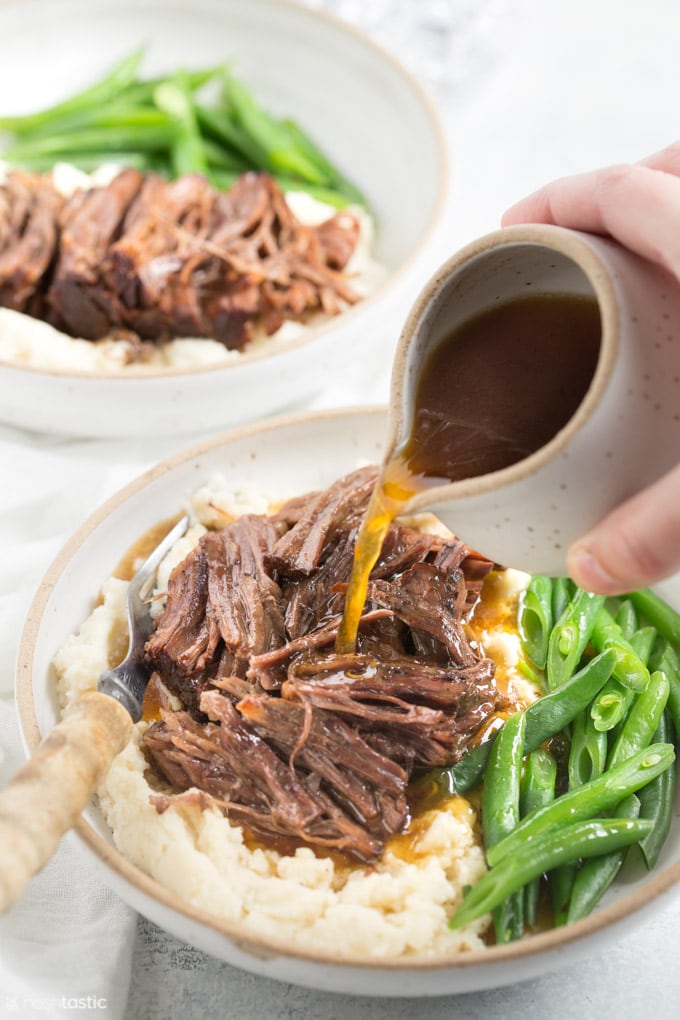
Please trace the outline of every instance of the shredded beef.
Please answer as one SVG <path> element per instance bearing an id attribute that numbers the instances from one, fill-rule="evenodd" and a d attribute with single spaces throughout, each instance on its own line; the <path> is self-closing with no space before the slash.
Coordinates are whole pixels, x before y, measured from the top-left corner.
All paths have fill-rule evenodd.
<path id="1" fill-rule="evenodd" d="M 188 174 L 170 183 L 156 175 L 125 168 L 109 185 L 77 191 L 65 201 L 54 188 L 51 177 L 12 172 L 0 187 L 0 304 L 48 321 L 70 335 L 91 340 L 106 338 L 131 340 L 131 357 L 148 358 L 148 345 L 180 337 L 209 337 L 239 351 L 251 340 L 256 322 L 270 335 L 288 319 L 305 322 L 315 311 L 333 315 L 359 299 L 344 270 L 358 241 L 359 225 L 355 215 L 342 211 L 314 228 L 301 224 L 290 210 L 280 189 L 266 174 L 244 173 L 227 193 L 219 193 L 200 175 Z"/>
<path id="2" fill-rule="evenodd" d="M 458 542 L 427 534 L 394 522 L 371 576 L 355 654 L 337 654 L 332 647 L 340 622 L 358 526 L 375 483 L 377 470 L 369 466 L 344 477 L 327 490 L 295 499 L 271 516 L 244 515 L 220 531 L 208 532 L 171 575 L 165 609 L 145 649 L 150 669 L 184 706 L 177 712 L 164 699 L 159 719 L 147 729 L 143 744 L 156 771 L 175 791 L 201 791 L 260 837 L 338 849 L 368 863 L 379 856 L 388 839 L 403 828 L 408 818 L 407 785 L 418 770 L 456 762 L 489 716 L 507 703 L 494 685 L 494 666 L 467 638 L 463 624 L 478 597 L 483 578 L 493 565 Z M 157 798 L 158 810 L 167 809 L 169 793 Z"/>

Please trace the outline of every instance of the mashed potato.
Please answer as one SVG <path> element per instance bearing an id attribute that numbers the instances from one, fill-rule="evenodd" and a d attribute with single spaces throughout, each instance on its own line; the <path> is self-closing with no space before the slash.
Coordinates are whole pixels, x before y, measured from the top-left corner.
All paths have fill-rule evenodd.
<path id="1" fill-rule="evenodd" d="M 181 338 L 156 345 L 147 361 L 129 361 L 130 348 L 126 340 L 106 340 L 92 341 L 71 337 L 47 323 L 8 308 L 0 308 L 0 361 L 13 365 L 57 371 L 124 373 L 128 375 L 144 375 L 164 369 L 175 371 L 223 365 L 243 357 L 241 352 L 229 349 L 219 342 L 204 338 Z M 358 294 L 365 297 L 374 291 L 386 277 L 386 269 L 372 257 L 375 235 L 373 220 L 363 208 L 352 206 L 351 211 L 360 221 L 360 235 L 356 248 L 345 270 Z M 88 176 L 69 164 L 57 164 L 54 170 L 55 185 L 65 196 L 77 189 L 108 184 L 121 168 L 107 164 Z M 306 324 L 287 320 L 271 337 L 257 330 L 246 352 L 290 342 L 310 328 L 329 319 L 319 312 L 310 318 Z M 313 226 L 333 216 L 338 210 L 302 192 L 287 192 L 287 204 L 302 223 Z M 8 170 L 8 165 L 0 160 L 0 185 Z"/>
<path id="2" fill-rule="evenodd" d="M 475 808 L 463 797 L 454 797 L 417 816 L 407 832 L 392 839 L 376 866 L 350 865 L 333 856 L 318 856 L 306 846 L 287 856 L 261 845 L 249 845 L 240 826 L 231 823 L 218 807 L 205 809 L 180 798 L 160 815 L 150 799 L 154 792 L 147 779 L 148 764 L 140 747 L 148 722 L 137 723 L 133 742 L 116 758 L 97 795 L 119 851 L 158 882 L 193 905 L 229 922 L 239 922 L 250 934 L 282 940 L 299 950 L 317 950 L 320 946 L 339 957 L 358 954 L 366 958 L 424 957 L 483 948 L 489 915 L 462 929 L 451 932 L 446 923 L 460 902 L 464 887 L 477 882 L 487 870 L 480 843 Z M 95 686 L 100 673 L 121 658 L 126 642 L 125 601 L 127 582 L 112 577 L 104 584 L 101 603 L 54 657 L 62 703 L 66 705 Z M 201 520 L 214 526 L 217 506 L 227 519 L 233 513 L 266 511 L 262 495 L 229 492 L 223 479 L 215 478 L 195 496 L 193 509 L 198 521 L 168 555 L 157 580 L 162 591 L 170 569 L 188 553 L 205 529 Z M 485 651 L 494 655 L 507 683 L 515 685 L 518 694 L 531 698 L 517 671 L 517 636 L 510 627 L 501 633 L 484 630 Z M 500 576 L 494 596 L 513 610 L 527 575 L 510 571 Z"/>

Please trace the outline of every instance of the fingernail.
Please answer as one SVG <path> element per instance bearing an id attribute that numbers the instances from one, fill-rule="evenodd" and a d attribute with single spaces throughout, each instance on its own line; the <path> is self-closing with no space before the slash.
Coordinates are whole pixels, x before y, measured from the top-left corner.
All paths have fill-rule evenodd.
<path id="1" fill-rule="evenodd" d="M 567 563 L 570 576 L 581 587 L 599 594 L 610 595 L 621 593 L 622 589 L 621 581 L 613 577 L 604 567 L 588 547 L 579 545 L 572 548 L 568 554 Z"/>

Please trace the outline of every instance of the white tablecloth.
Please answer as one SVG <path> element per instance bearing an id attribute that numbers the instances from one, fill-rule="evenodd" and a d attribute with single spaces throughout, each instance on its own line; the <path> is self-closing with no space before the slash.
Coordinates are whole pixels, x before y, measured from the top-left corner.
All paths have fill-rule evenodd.
<path id="1" fill-rule="evenodd" d="M 363 23 L 434 86 L 451 143 L 453 194 L 440 249 L 431 266 L 480 233 L 494 229 L 505 206 L 550 178 L 607 163 L 633 160 L 680 135 L 680 6 L 668 0 L 573 0 L 567 3 L 513 0 L 321 0 L 317 3 Z M 678 907 L 671 905 L 643 928 L 596 958 L 512 988 L 442 1000 L 370 1000 L 319 993 L 258 979 L 210 959 L 140 919 L 95 880 L 79 845 L 68 839 L 19 906 L 0 922 L 0 1016 L 57 1017 L 76 1015 L 141 1018 L 236 1018 L 363 1017 L 384 1020 L 410 1016 L 476 1018 L 552 1017 L 579 1020 L 584 1014 L 674 1020 L 680 1015 L 680 930 Z M 12 702 L 13 659 L 23 618 L 40 577 L 68 534 L 105 498 L 153 462 L 186 444 L 176 440 L 119 443 L 61 439 L 0 428 L 0 768 L 0 786 L 21 758 Z M 387 368 L 367 388 L 351 370 L 316 402 L 316 407 L 368 402 L 387 396 Z"/>

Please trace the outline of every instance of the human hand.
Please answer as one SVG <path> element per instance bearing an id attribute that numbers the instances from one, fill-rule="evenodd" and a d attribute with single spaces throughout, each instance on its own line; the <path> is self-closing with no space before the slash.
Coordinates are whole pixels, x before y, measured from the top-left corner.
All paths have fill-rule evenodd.
<path id="1" fill-rule="evenodd" d="M 511 207 L 502 218 L 503 226 L 533 222 L 552 224 L 610 236 L 632 251 L 663 266 L 680 281 L 680 145 L 680 141 L 634 165 L 618 165 L 554 181 Z M 654 484 L 625 502 L 609 514 L 588 533 L 573 544 L 567 556 L 569 574 L 581 587 L 603 594 L 620 594 L 655 582 L 680 570 L 680 464 Z"/>

